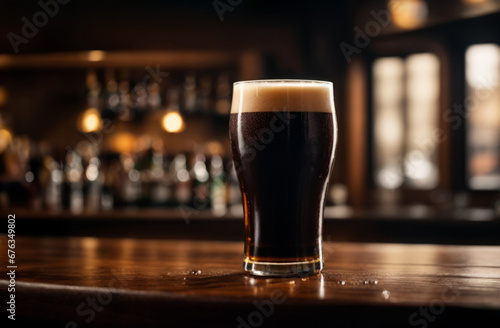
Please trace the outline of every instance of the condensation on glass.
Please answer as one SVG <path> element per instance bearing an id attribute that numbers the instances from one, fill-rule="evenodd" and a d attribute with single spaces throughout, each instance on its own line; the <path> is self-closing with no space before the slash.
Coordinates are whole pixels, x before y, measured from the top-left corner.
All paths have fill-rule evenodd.
<path id="1" fill-rule="evenodd" d="M 389 189 L 394 189 L 404 185 L 409 188 L 422 189 L 434 188 L 438 184 L 439 174 L 437 167 L 437 157 L 438 141 L 435 135 L 438 131 L 439 97 L 439 72 L 440 66 L 437 56 L 427 53 L 410 55 L 405 58 L 397 57 L 383 57 L 376 60 L 373 65 L 374 146 L 374 171 L 375 182 L 378 187 Z"/>
<path id="2" fill-rule="evenodd" d="M 477 44 L 469 47 L 466 52 L 466 73 L 467 93 L 464 101 L 464 105 L 467 116 L 467 149 L 468 179 L 470 188 L 482 190 L 500 189 L 500 46 L 495 44 Z"/>

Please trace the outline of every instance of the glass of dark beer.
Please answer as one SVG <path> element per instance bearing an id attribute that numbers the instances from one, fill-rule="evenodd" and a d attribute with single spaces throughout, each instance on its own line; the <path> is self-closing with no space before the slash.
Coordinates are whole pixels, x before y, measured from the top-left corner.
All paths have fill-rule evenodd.
<path id="1" fill-rule="evenodd" d="M 245 223 L 244 270 L 252 274 L 263 276 L 302 276 L 315 274 L 323 270 L 322 239 L 322 229 L 325 194 L 333 164 L 337 138 L 337 127 L 333 96 L 332 82 L 305 80 L 256 80 L 236 82 L 234 86 L 229 128 L 232 153 L 242 195 Z"/>

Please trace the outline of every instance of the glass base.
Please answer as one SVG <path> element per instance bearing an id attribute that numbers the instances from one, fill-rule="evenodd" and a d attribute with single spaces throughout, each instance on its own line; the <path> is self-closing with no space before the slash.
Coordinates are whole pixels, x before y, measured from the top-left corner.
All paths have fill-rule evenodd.
<path id="1" fill-rule="evenodd" d="M 319 259 L 310 261 L 292 262 L 264 262 L 254 261 L 247 258 L 244 261 L 243 267 L 245 271 L 251 274 L 259 276 L 286 277 L 297 276 L 301 277 L 313 275 L 319 273 L 323 269 L 324 263 Z"/>

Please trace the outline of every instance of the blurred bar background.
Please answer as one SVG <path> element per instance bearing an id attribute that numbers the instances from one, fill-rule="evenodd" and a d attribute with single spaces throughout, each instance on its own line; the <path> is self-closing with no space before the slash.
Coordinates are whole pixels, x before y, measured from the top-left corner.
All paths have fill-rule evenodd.
<path id="1" fill-rule="evenodd" d="M 233 81 L 268 78 L 303 78 L 333 81 L 339 129 L 339 144 L 325 208 L 325 240 L 482 244 L 500 244 L 500 1 L 491 0 L 416 0 L 308 2 L 262 1 L 199 1 L 91 2 L 48 1 L 39 3 L 0 1 L 0 118 L 0 209 L 17 214 L 21 234 L 77 235 L 227 239 L 241 240 L 243 233 L 242 208 L 238 185 L 230 159 L 228 127 Z"/>

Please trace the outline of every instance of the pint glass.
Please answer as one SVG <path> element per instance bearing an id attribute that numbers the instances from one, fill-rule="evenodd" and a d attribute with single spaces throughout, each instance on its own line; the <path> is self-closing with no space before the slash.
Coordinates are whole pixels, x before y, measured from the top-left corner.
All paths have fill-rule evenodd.
<path id="1" fill-rule="evenodd" d="M 320 272 L 323 267 L 322 240 L 322 229 L 325 194 L 333 164 L 337 138 L 337 127 L 333 96 L 333 86 L 331 82 L 304 80 L 257 80 L 236 82 L 233 88 L 233 98 L 229 125 L 232 155 L 241 190 L 245 221 L 244 270 L 254 275 L 269 276 L 304 276 Z"/>

